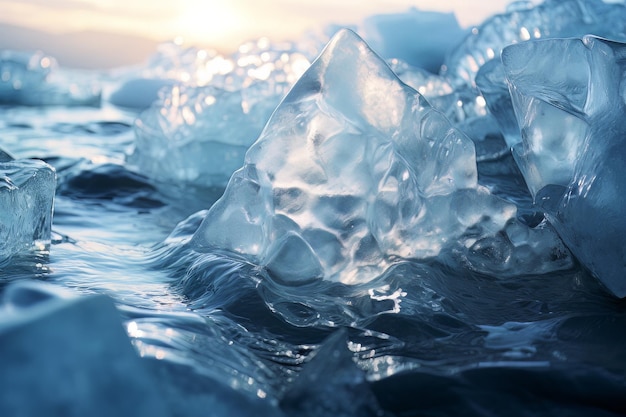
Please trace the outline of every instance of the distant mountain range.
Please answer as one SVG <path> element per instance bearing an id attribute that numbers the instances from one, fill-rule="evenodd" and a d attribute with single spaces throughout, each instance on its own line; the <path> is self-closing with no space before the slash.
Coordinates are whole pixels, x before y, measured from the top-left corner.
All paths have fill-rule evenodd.
<path id="1" fill-rule="evenodd" d="M 156 51 L 157 41 L 138 36 L 117 34 L 93 31 L 87 31 L 64 34 L 55 34 L 8 24 L 0 23 L 0 49 L 29 50 L 41 50 L 45 53 L 56 58 L 61 66 L 65 67 L 87 69 L 106 69 L 142 63 L 152 54 Z"/>

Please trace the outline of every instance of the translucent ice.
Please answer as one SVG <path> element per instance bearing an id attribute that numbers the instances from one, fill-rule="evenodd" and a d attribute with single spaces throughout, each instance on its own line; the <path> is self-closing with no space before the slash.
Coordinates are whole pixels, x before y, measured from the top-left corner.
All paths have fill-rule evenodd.
<path id="1" fill-rule="evenodd" d="M 626 224 L 622 212 L 626 204 L 626 173 L 624 169 L 626 128 L 624 121 L 625 104 L 623 75 L 626 69 L 623 59 L 626 49 L 626 45 L 586 35 L 583 39 L 562 39 L 538 41 L 509 46 L 501 54 L 523 140 L 514 150 L 516 160 L 536 201 L 544 208 L 547 217 L 576 256 L 611 292 L 620 297 L 626 296 L 626 268 L 623 263 L 626 258 Z"/>
<path id="2" fill-rule="evenodd" d="M 494 117 L 504 138 L 508 147 L 512 147 L 521 141 L 520 133 L 507 84 L 503 66 L 500 59 L 493 59 L 484 64 L 477 73 L 475 81 L 486 104 L 490 112 Z"/>
<path id="3" fill-rule="evenodd" d="M 512 26 L 508 29 L 515 28 L 520 25 L 520 21 L 528 22 L 531 18 L 536 20 L 536 14 L 547 12 L 554 16 L 553 21 L 545 17 L 543 33 L 538 29 L 533 30 L 533 38 L 550 38 L 568 36 L 583 36 L 590 33 L 613 39 L 626 39 L 624 20 L 626 16 L 626 9 L 623 4 L 615 4 L 609 5 L 597 0 L 587 4 L 575 1 L 569 1 L 562 4 L 549 1 L 534 10 L 517 10 L 508 15 L 501 17 L 502 22 Z M 521 141 L 520 132 L 518 127 L 501 61 L 496 53 L 496 58 L 488 61 L 480 67 L 475 77 L 475 82 L 485 100 L 490 112 L 496 119 L 508 146 L 512 147 Z M 528 37 L 521 28 L 521 38 L 516 41 L 526 40 Z M 484 29 L 496 29 L 488 26 Z"/>
<path id="4" fill-rule="evenodd" d="M 53 167 L 39 160 L 21 159 L 12 161 L 0 162 L 0 266 L 6 265 L 14 255 L 25 253 L 32 250 L 47 250 L 50 242 L 52 214 L 56 183 L 56 175 Z"/>
<path id="5" fill-rule="evenodd" d="M 446 79 L 421 68 L 412 66 L 400 59 L 396 58 L 392 58 L 386 62 L 392 70 L 403 82 L 411 87 L 428 99 L 432 97 L 445 96 L 453 93 L 454 90 L 451 84 Z"/>
<path id="6" fill-rule="evenodd" d="M 508 45 L 533 39 L 578 36 L 591 33 L 601 36 L 619 36 L 619 39 L 624 39 L 626 34 L 626 8 L 625 4 L 610 3 L 599 0 L 548 0 L 533 8 L 531 2 L 516 2 L 517 5 L 523 4 L 529 7 L 512 7 L 508 13 L 493 16 L 481 25 L 473 29 L 466 39 L 457 46 L 447 58 L 442 72 L 457 84 L 474 84 L 475 76 L 482 65 L 488 61 L 499 56 L 501 50 Z"/>
<path id="7" fill-rule="evenodd" d="M 224 186 L 234 170 L 241 166 L 246 149 L 257 138 L 272 112 L 293 84 L 309 65 L 309 61 L 301 54 L 290 49 L 290 45 L 282 46 L 272 45 L 266 40 L 245 44 L 230 59 L 219 55 L 199 61 L 205 66 L 189 68 L 187 73 L 188 85 L 176 84 L 163 89 L 155 103 L 139 117 L 135 127 L 136 139 L 134 152 L 130 160 L 146 174 L 159 180 L 195 182 L 204 185 Z M 170 69 L 163 74 L 182 75 Z M 210 81 L 211 85 L 200 87 Z M 114 97 L 121 95 L 121 89 Z"/>
<path id="8" fill-rule="evenodd" d="M 0 416 L 105 416 L 122 415 L 145 416 L 169 416 L 157 391 L 155 382 L 131 345 L 112 300 L 105 296 L 76 297 L 49 285 L 37 282 L 21 282 L 6 288 L 0 313 Z"/>
<path id="9" fill-rule="evenodd" d="M 181 44 L 173 42 L 160 44 L 155 54 L 151 56 L 146 65 L 138 70 L 126 74 L 122 73 L 119 82 L 108 98 L 111 103 L 121 107 L 139 109 L 146 109 L 159 98 L 158 94 L 161 89 L 171 87 L 178 84 L 183 84 L 193 86 L 200 86 L 205 85 L 212 80 L 214 76 L 232 71 L 233 63 L 215 51 L 191 47 L 185 48 Z"/>
<path id="10" fill-rule="evenodd" d="M 193 182 L 208 186 L 224 186 L 232 173 L 241 166 L 246 150 L 257 137 L 277 104 L 287 91 L 288 84 L 276 90 L 267 83 L 259 82 L 241 90 L 229 91 L 212 86 L 195 88 L 182 86 L 176 86 L 163 90 L 158 101 L 141 115 L 135 124 L 135 150 L 129 161 L 137 165 L 144 174 L 160 180 Z"/>
<path id="11" fill-rule="evenodd" d="M 294 283 L 320 278 L 352 284 L 371 281 L 397 259 L 435 257 L 445 250 L 456 247 L 470 258 L 476 253 L 487 253 L 476 246 L 503 229 L 515 216 L 515 206 L 497 198 L 478 185 L 473 142 L 454 129 L 441 113 L 431 107 L 422 96 L 401 82 L 379 57 L 353 32 L 344 30 L 337 34 L 276 110 L 259 138 L 247 152 L 244 166 L 233 175 L 222 198 L 212 207 L 192 240 L 193 247 L 200 252 L 216 248 L 232 250 L 263 266 L 276 280 Z"/>
<path id="12" fill-rule="evenodd" d="M 300 52 L 302 47 L 289 42 L 279 43 L 270 42 L 267 37 L 241 44 L 237 51 L 230 55 L 224 55 L 212 50 L 192 47 L 186 47 L 176 43 L 165 43 L 159 46 L 157 53 L 152 56 L 144 69 L 139 72 L 143 77 L 155 79 L 167 79 L 194 86 L 214 85 L 229 90 L 238 90 L 258 80 L 271 80 L 293 83 L 309 65 L 309 59 Z"/>
<path id="13" fill-rule="evenodd" d="M 288 43 L 278 44 L 272 43 L 265 37 L 253 42 L 243 43 L 236 52 L 229 56 L 220 54 L 211 50 L 183 46 L 175 43 L 167 43 L 160 45 L 157 52 L 144 67 L 119 75 L 118 85 L 109 96 L 109 101 L 117 106 L 144 109 L 157 100 L 159 88 L 181 85 L 192 87 L 210 86 L 234 92 L 244 89 L 257 82 L 264 82 L 269 85 L 264 89 L 278 91 L 285 85 L 291 86 L 308 66 L 310 61 L 294 44 Z"/>
<path id="14" fill-rule="evenodd" d="M 94 83 L 87 79 L 83 80 L 78 73 L 69 74 L 63 73 L 59 70 L 55 59 L 40 52 L 30 53 L 7 50 L 0 51 L 0 103 L 27 105 L 100 105 L 100 88 Z"/>

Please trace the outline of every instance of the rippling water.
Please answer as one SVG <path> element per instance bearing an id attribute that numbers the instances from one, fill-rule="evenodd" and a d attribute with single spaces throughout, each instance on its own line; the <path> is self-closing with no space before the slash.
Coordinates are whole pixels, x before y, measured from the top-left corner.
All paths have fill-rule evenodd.
<path id="1" fill-rule="evenodd" d="M 133 171 L 124 161 L 132 143 L 134 114 L 106 106 L 99 108 L 52 108 L 0 107 L 0 145 L 15 156 L 41 158 L 56 167 L 59 179 L 55 203 L 53 243 L 49 256 L 27 264 L 17 262 L 2 273 L 1 286 L 18 279 L 44 280 L 86 293 L 105 293 L 114 298 L 124 317 L 127 332 L 141 356 L 176 368 L 166 376 L 178 379 L 180 392 L 203 394 L 217 390 L 211 380 L 247 397 L 278 405 L 295 415 L 309 415 L 297 404 L 307 404 L 303 397 L 328 402 L 354 401 L 369 410 L 364 398 L 374 398 L 387 415 L 626 415 L 626 310 L 623 302 L 609 297 L 581 267 L 551 275 L 497 279 L 432 263 L 401 263 L 367 286 L 349 286 L 321 281 L 290 288 L 265 277 L 262 269 L 223 253 L 195 253 L 187 244 L 207 209 L 223 191 L 154 182 Z M 346 358 L 353 358 L 367 379 L 347 391 L 334 371 L 345 365 L 336 356 L 320 353 L 312 360 L 321 375 L 315 386 L 301 387 L 292 381 L 319 346 L 332 334 L 329 344 L 347 342 Z M 525 186 L 508 160 L 480 163 L 481 183 L 522 205 L 522 215 L 533 216 Z M 350 406 L 338 406 L 338 415 L 350 415 Z"/>

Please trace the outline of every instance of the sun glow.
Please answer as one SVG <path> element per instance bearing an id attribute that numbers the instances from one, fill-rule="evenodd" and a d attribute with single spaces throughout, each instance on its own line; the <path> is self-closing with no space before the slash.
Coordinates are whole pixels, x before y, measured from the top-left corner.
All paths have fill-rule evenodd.
<path id="1" fill-rule="evenodd" d="M 230 41 L 224 38 L 243 26 L 242 16 L 235 10 L 229 2 L 210 0 L 187 0 L 179 16 L 176 20 L 174 29 L 183 40 L 187 42 L 205 44 L 213 44 L 218 47 Z"/>

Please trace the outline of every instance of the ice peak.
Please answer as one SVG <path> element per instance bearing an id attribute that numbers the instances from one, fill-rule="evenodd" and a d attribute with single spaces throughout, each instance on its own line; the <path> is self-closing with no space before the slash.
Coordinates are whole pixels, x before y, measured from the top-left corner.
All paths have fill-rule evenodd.
<path id="1" fill-rule="evenodd" d="M 403 114 L 406 103 L 401 99 L 403 90 L 408 87 L 403 84 L 380 57 L 369 47 L 365 41 L 354 32 L 348 29 L 341 29 L 331 40 L 306 73 L 302 77 L 287 96 L 286 102 L 301 100 L 303 95 L 320 94 L 329 105 L 343 110 L 344 116 L 353 123 L 358 124 L 366 123 L 388 134 L 400 124 L 399 117 Z M 390 113 L 386 107 L 390 105 L 394 106 Z"/>
<path id="2" fill-rule="evenodd" d="M 243 168 L 234 173 L 222 198 L 215 203 L 192 240 L 193 247 L 200 252 L 217 248 L 230 250 L 265 268 L 271 277 L 283 283 L 296 284 L 319 278 L 348 284 L 367 283 L 380 275 L 399 259 L 426 259 L 456 250 L 465 254 L 476 243 L 502 230 L 515 215 L 515 206 L 498 199 L 477 184 L 475 149 L 471 140 L 455 128 L 417 92 L 400 81 L 381 58 L 373 52 L 363 40 L 349 30 L 342 30 L 332 40 L 275 111 L 258 139 L 247 151 Z"/>

